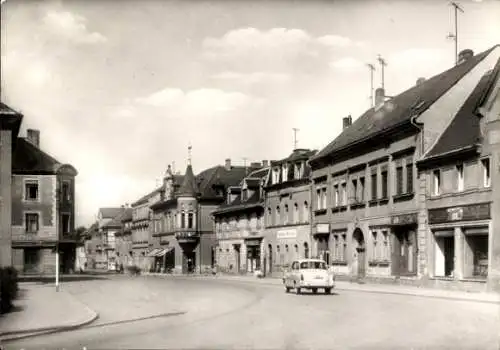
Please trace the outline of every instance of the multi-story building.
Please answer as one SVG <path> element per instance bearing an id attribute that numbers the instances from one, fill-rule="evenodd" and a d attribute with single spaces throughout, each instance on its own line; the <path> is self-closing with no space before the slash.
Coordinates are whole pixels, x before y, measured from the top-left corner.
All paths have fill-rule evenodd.
<path id="1" fill-rule="evenodd" d="M 386 98 L 383 89 L 376 89 L 376 106 L 368 110 L 351 125 L 349 117 L 344 120 L 346 127 L 338 137 L 309 161 L 312 168 L 313 194 L 322 193 L 322 197 L 313 196 L 313 230 L 316 251 L 329 250 L 332 263 L 336 265 L 338 273 L 359 278 L 367 277 L 403 279 L 410 283 L 429 281 L 435 274 L 429 268 L 430 232 L 428 222 L 434 217 L 426 209 L 426 190 L 429 185 L 425 173 L 419 173 L 416 164 L 434 145 L 443 135 L 486 72 L 492 70 L 500 55 L 500 47 L 495 47 L 475 56 L 464 52 L 458 65 L 430 79 L 419 79 L 415 86 L 392 98 Z M 436 199 L 432 205 L 439 206 L 442 202 Z M 482 200 L 489 201 L 485 193 Z"/>
<path id="2" fill-rule="evenodd" d="M 117 237 L 122 229 L 122 217 L 125 210 L 123 206 L 118 214 L 111 220 L 103 224 L 101 228 L 102 248 L 106 260 L 107 270 L 113 271 L 116 270 L 118 261 L 119 255 L 117 248 Z"/>
<path id="3" fill-rule="evenodd" d="M 231 161 L 227 158 L 225 166 L 216 166 L 203 171 L 195 177 L 189 160 L 188 165 L 180 187 L 174 192 L 174 180 L 173 176 L 167 176 L 163 187 L 161 200 L 151 206 L 154 219 L 153 224 L 155 237 L 159 240 L 159 244 L 167 250 L 172 258 L 168 259 L 166 251 L 163 256 L 164 267 L 170 268 L 173 264 L 173 272 L 180 273 L 202 272 L 210 270 L 215 264 L 215 253 L 216 241 L 211 214 L 215 211 L 220 204 L 224 202 L 228 187 L 237 186 L 246 175 L 247 167 L 232 166 Z M 162 249 L 150 252 L 150 255 L 163 254 Z"/>
<path id="4" fill-rule="evenodd" d="M 40 134 L 39 130 L 27 129 L 27 138 L 18 138 L 13 154 L 12 163 L 12 259 L 14 267 L 22 273 L 54 273 L 56 265 L 56 248 L 59 252 L 61 272 L 69 272 L 75 268 L 75 251 L 78 240 L 75 234 L 75 177 L 77 173 L 76 169 L 68 164 L 62 164 L 40 149 Z"/>
<path id="5" fill-rule="evenodd" d="M 97 264 L 96 262 L 97 256 L 97 250 L 101 251 L 102 242 L 99 235 L 98 226 L 98 222 L 94 222 L 86 231 L 84 237 L 84 248 L 85 254 L 84 269 L 95 269 Z"/>
<path id="6" fill-rule="evenodd" d="M 154 258 L 152 253 L 153 249 L 152 226 L 152 211 L 150 207 L 152 204 L 159 201 L 161 197 L 161 187 L 160 187 L 131 204 L 132 212 L 132 251 L 134 264 L 145 270 L 150 270 L 153 266 L 154 262 Z"/>
<path id="7" fill-rule="evenodd" d="M 294 259 L 303 258 L 309 258 L 311 254 L 311 219 L 310 215 L 311 193 L 310 180 L 311 170 L 307 162 L 317 151 L 306 149 L 295 149 L 287 158 L 277 161 L 272 161 L 270 174 L 265 187 L 265 215 L 266 273 L 271 275 L 281 274 L 283 269 L 288 267 Z"/>
<path id="8" fill-rule="evenodd" d="M 0 103 L 0 267 L 12 265 L 12 233 L 11 229 L 12 211 L 11 190 L 12 192 L 12 152 L 16 142 L 23 116 L 2 103 Z"/>
<path id="9" fill-rule="evenodd" d="M 441 284 L 475 284 L 490 290 L 500 291 L 500 240 L 499 236 L 500 230 L 500 98 L 499 59 L 494 69 L 486 72 L 475 86 L 477 78 L 471 83 L 472 91 L 447 122 L 443 132 L 437 137 L 430 134 L 423 145 L 424 154 L 417 164 L 423 181 L 422 190 L 425 194 L 428 214 L 429 231 L 425 248 L 427 259 L 429 276 Z M 429 121 L 423 115 L 415 121 L 423 123 L 425 135 Z"/>
<path id="10" fill-rule="evenodd" d="M 269 168 L 264 163 L 264 168 L 253 171 L 236 187 L 229 187 L 225 203 L 212 213 L 214 220 L 216 238 L 218 243 L 216 257 L 218 271 L 232 273 L 252 273 L 256 271 L 261 271 L 263 264 L 262 258 L 264 231 L 264 187 L 269 174 Z M 260 163 L 254 163 L 251 167 L 260 168 Z"/>
<path id="11" fill-rule="evenodd" d="M 93 258 L 93 262 L 94 268 L 101 269 L 109 269 L 109 258 L 110 256 L 114 262 L 114 250 L 109 243 L 111 240 L 114 248 L 114 234 L 117 229 L 122 227 L 113 221 L 124 211 L 124 207 L 106 207 L 98 209 L 97 222 L 97 230 L 93 232 L 93 235 L 91 240 L 94 251 Z"/>
<path id="12" fill-rule="evenodd" d="M 120 229 L 115 233 L 116 247 L 117 264 L 124 267 L 133 264 L 132 243 L 132 209 L 127 206 L 121 215 L 120 215 L 118 219 L 120 223 Z"/>

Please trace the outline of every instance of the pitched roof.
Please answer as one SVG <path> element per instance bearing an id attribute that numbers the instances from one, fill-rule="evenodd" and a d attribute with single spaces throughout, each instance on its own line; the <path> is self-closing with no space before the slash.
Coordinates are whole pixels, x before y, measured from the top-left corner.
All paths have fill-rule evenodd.
<path id="1" fill-rule="evenodd" d="M 99 208 L 99 213 L 101 214 L 102 218 L 112 218 L 112 219 L 119 215 L 123 210 L 123 208 L 119 207 L 106 207 L 104 208 Z"/>
<path id="2" fill-rule="evenodd" d="M 17 144 L 15 150 L 13 151 L 12 166 L 12 172 L 19 174 L 55 174 L 61 164 L 54 158 L 31 143 L 31 142 L 24 138 L 18 138 Z"/>
<path id="3" fill-rule="evenodd" d="M 103 226 L 109 228 L 114 227 L 116 228 L 121 227 L 125 217 L 130 216 L 131 219 L 132 217 L 132 209 L 130 208 L 120 208 L 121 210 L 119 214 L 117 215 L 110 221 Z"/>
<path id="4" fill-rule="evenodd" d="M 271 161 L 271 166 L 280 164 L 285 163 L 289 163 L 294 162 L 300 160 L 307 160 L 311 157 L 315 155 L 317 152 L 317 150 L 301 149 L 295 149 L 290 155 L 283 159 L 275 161 Z"/>
<path id="5" fill-rule="evenodd" d="M 480 118 L 477 114 L 478 109 L 484 100 L 485 96 L 497 78 L 500 70 L 500 60 L 497 61 L 495 68 L 484 75 L 464 103 L 452 120 L 450 124 L 445 130 L 431 150 L 426 155 L 423 160 L 440 157 L 466 148 L 474 146 L 481 142 Z"/>
<path id="6" fill-rule="evenodd" d="M 418 85 L 414 86 L 389 100 L 379 109 L 372 108 L 368 110 L 329 144 L 309 160 L 312 162 L 328 156 L 335 152 L 346 149 L 353 145 L 365 140 L 372 138 L 384 132 L 398 127 L 403 124 L 409 123 L 414 115 L 413 110 L 419 104 L 419 111 L 422 112 L 428 108 L 462 78 L 466 74 L 485 58 L 497 45 L 488 50 L 472 57 L 464 62 L 451 68 L 446 71 L 431 78 Z"/>
<path id="7" fill-rule="evenodd" d="M 247 168 L 240 166 L 232 166 L 230 170 L 223 166 L 219 165 L 205 170 L 196 176 L 199 190 L 202 198 L 213 198 L 217 196 L 215 186 L 223 186 L 226 188 L 232 186 L 238 186 L 246 175 Z"/>
<path id="8" fill-rule="evenodd" d="M 163 186 L 162 186 L 158 188 L 157 188 L 151 192 L 141 197 L 136 201 L 131 204 L 131 206 L 136 206 L 144 203 L 150 198 L 159 193 L 163 190 Z"/>
<path id="9" fill-rule="evenodd" d="M 224 204 L 218 207 L 218 209 L 211 214 L 214 215 L 218 215 L 232 213 L 253 208 L 263 208 L 263 202 L 260 197 L 260 191 L 255 191 L 252 195 L 248 200 L 242 201 L 241 194 L 238 195 L 232 202 L 228 204 Z"/>
<path id="10" fill-rule="evenodd" d="M 20 126 L 22 121 L 23 115 L 15 111 L 0 101 L 0 129 L 5 129 L 13 131 L 13 139 L 15 140 L 19 132 Z"/>
<path id="11" fill-rule="evenodd" d="M 131 221 L 132 219 L 132 208 L 126 208 L 124 212 L 121 217 L 121 221 L 123 222 L 127 221 Z"/>
<path id="12" fill-rule="evenodd" d="M 179 196 L 187 196 L 196 197 L 199 191 L 193 171 L 191 164 L 188 164 L 186 170 L 181 187 L 179 188 L 178 193 Z"/>

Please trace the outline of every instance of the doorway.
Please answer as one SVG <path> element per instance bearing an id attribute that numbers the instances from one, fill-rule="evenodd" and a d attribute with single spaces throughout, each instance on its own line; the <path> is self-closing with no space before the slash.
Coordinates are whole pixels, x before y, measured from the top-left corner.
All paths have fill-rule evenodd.
<path id="1" fill-rule="evenodd" d="M 195 251 L 191 250 L 189 251 L 184 251 L 183 256 L 183 273 L 194 273 L 196 268 L 196 255 Z"/>
<path id="2" fill-rule="evenodd" d="M 411 275 L 416 274 L 417 257 L 416 242 L 416 233 L 411 227 L 399 227 L 394 229 L 392 257 L 392 274 L 395 276 Z"/>
<path id="3" fill-rule="evenodd" d="M 444 236 L 439 236 L 435 237 L 436 246 L 435 251 L 434 261 L 435 267 L 435 276 L 444 277 L 452 277 L 454 270 L 455 244 L 454 236 L 450 235 Z"/>
<path id="4" fill-rule="evenodd" d="M 240 244 L 236 244 L 232 247 L 234 248 L 235 260 L 236 269 L 236 273 L 240 273 L 241 265 L 241 248 Z"/>
<path id="5" fill-rule="evenodd" d="M 24 250 L 24 269 L 23 267 L 24 273 L 30 274 L 28 273 L 38 273 L 39 265 L 39 255 L 40 249 L 26 248 Z"/>
<path id="6" fill-rule="evenodd" d="M 353 243 L 355 248 L 354 259 L 354 265 L 357 266 L 356 270 L 354 271 L 360 279 L 366 277 L 366 253 L 364 235 L 360 228 L 356 228 L 353 234 Z"/>

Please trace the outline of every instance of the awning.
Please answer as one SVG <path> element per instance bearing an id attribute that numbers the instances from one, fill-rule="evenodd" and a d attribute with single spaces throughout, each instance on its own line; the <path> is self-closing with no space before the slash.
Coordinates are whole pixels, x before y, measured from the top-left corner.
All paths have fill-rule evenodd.
<path id="1" fill-rule="evenodd" d="M 163 248 L 165 249 L 161 249 L 158 253 L 156 253 L 155 257 L 161 257 L 163 256 L 172 250 L 174 248 Z"/>
<path id="2" fill-rule="evenodd" d="M 146 256 L 151 257 L 157 256 L 155 255 L 160 251 L 162 250 L 160 248 L 156 248 L 154 249 L 147 254 Z"/>

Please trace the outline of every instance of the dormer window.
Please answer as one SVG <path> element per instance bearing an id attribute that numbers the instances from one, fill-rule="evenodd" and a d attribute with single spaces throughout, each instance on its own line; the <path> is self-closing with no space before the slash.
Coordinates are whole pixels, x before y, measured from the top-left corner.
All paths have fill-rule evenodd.
<path id="1" fill-rule="evenodd" d="M 282 169 L 282 182 L 284 182 L 288 181 L 288 166 L 287 164 L 283 164 Z"/>
<path id="2" fill-rule="evenodd" d="M 294 177 L 296 179 L 300 179 L 304 176 L 303 175 L 304 162 L 299 162 L 295 164 L 295 168 Z"/>
<path id="3" fill-rule="evenodd" d="M 278 168 L 274 168 L 272 172 L 272 184 L 276 184 L 279 183 L 279 175 L 280 169 Z"/>

